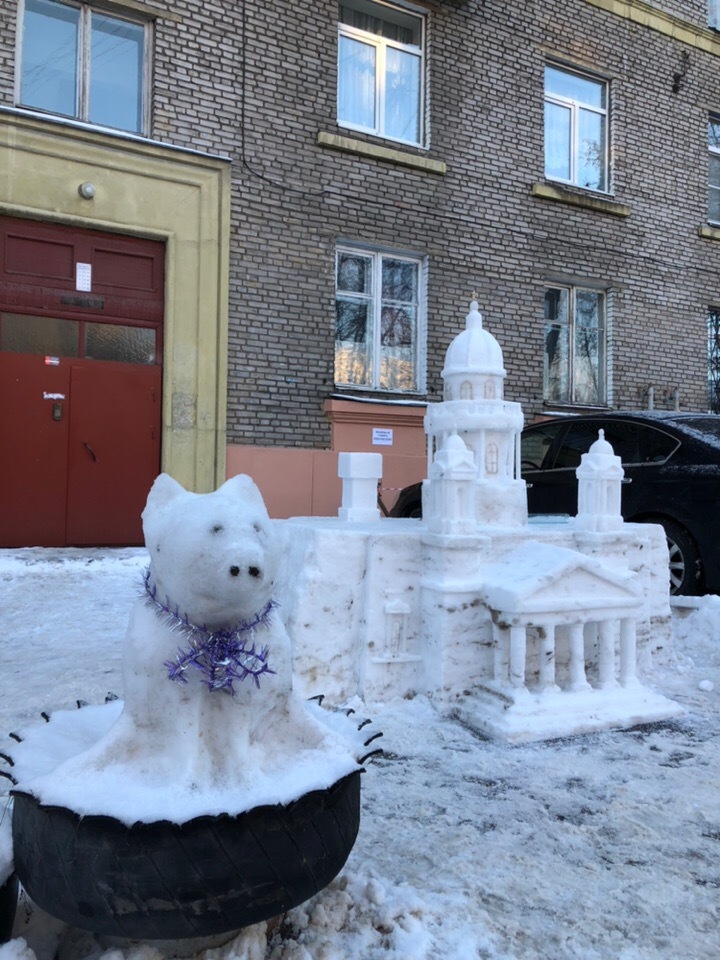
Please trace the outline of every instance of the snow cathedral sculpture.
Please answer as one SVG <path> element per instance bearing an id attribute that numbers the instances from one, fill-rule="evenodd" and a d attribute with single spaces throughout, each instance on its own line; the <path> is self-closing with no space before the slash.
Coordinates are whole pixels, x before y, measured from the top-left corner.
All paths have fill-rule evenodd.
<path id="1" fill-rule="evenodd" d="M 379 519 L 365 523 L 346 502 L 343 516 L 357 521 L 297 518 L 285 522 L 288 564 L 303 575 L 295 579 L 285 614 L 293 641 L 298 678 L 321 676 L 328 692 L 341 697 L 357 694 L 369 701 L 425 694 L 440 709 L 484 733 L 511 741 L 561 736 L 611 726 L 626 726 L 680 715 L 683 708 L 640 683 L 637 665 L 649 666 L 651 651 L 670 635 L 666 542 L 660 526 L 624 523 L 620 511 L 621 463 L 601 436 L 579 466 L 579 517 L 528 519 L 526 489 L 520 474 L 521 406 L 503 397 L 503 352 L 472 301 L 464 330 L 448 346 L 443 372 L 444 401 L 428 406 L 424 424 L 428 439 L 428 475 L 423 486 L 423 521 Z M 388 623 L 403 607 L 402 642 L 387 642 L 396 628 Z M 332 643 L 318 649 L 317 637 L 332 636 Z"/>
<path id="2" fill-rule="evenodd" d="M 151 490 L 142 519 L 150 559 L 142 596 L 133 609 L 123 648 L 124 700 L 51 714 L 49 724 L 21 732 L 13 754 L 13 836 L 16 873 L 33 900 L 58 919 L 100 935 L 158 941 L 223 935 L 281 913 L 322 889 L 341 869 L 354 843 L 359 824 L 359 776 L 373 735 L 341 714 L 302 700 L 293 692 L 290 641 L 278 613 L 277 573 L 280 545 L 257 488 L 248 477 L 236 476 L 211 495 L 190 494 L 167 475 L 160 475 Z"/>

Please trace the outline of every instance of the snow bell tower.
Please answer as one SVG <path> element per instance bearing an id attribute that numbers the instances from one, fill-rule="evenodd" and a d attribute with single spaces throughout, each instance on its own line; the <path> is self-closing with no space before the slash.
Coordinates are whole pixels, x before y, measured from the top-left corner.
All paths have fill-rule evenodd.
<path id="1" fill-rule="evenodd" d="M 520 435 L 524 424 L 520 404 L 503 400 L 503 382 L 506 375 L 501 348 L 496 339 L 484 327 L 477 301 L 473 299 L 466 320 L 466 327 L 451 343 L 447 350 L 442 375 L 444 382 L 443 402 L 429 406 L 425 419 L 425 431 L 428 437 L 428 477 L 423 488 L 423 513 L 429 524 L 437 527 L 442 517 L 436 516 L 445 499 L 433 488 L 439 479 L 440 471 L 432 469 L 434 461 L 450 437 L 457 434 L 471 453 L 475 471 L 475 520 L 479 526 L 520 526 L 527 522 L 526 487 L 520 476 Z"/>

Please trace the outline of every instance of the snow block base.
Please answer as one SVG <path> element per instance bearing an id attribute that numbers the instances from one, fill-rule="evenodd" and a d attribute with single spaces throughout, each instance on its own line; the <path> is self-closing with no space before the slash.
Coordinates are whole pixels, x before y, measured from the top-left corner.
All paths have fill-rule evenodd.
<path id="1" fill-rule="evenodd" d="M 472 695 L 456 702 L 446 712 L 469 728 L 485 736 L 510 743 L 523 743 L 612 729 L 626 729 L 640 724 L 663 721 L 685 716 L 687 711 L 679 704 L 637 683 L 628 688 L 617 687 L 611 690 L 590 690 L 574 693 L 548 691 L 537 695 L 525 689 L 515 691 L 477 685 Z"/>
<path id="2" fill-rule="evenodd" d="M 6 943 L 11 938 L 17 903 L 18 895 L 18 882 L 16 874 L 12 873 L 4 883 L 0 885 L 0 944 Z"/>
<path id="3" fill-rule="evenodd" d="M 102 935 L 145 940 L 165 940 L 204 937 L 231 931 L 271 918 L 307 900 L 330 882 L 344 865 L 356 839 L 360 816 L 360 771 L 355 771 L 326 789 L 308 792 L 290 805 L 257 807 L 237 816 L 224 815 L 199 817 L 179 825 L 164 821 L 126 825 L 108 816 L 80 816 L 65 807 L 42 806 L 31 794 L 15 792 L 13 835 L 16 872 L 31 899 L 48 913 L 69 924 Z"/>

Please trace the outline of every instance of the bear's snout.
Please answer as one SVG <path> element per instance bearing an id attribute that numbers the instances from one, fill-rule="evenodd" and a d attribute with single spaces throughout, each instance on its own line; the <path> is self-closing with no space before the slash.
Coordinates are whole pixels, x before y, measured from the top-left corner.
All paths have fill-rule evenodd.
<path id="1" fill-rule="evenodd" d="M 256 566 L 252 565 L 247 568 L 247 572 L 251 577 L 256 578 L 260 578 L 262 574 L 260 569 Z M 236 577 L 239 576 L 241 571 L 239 566 L 234 565 L 229 568 L 229 572 L 232 577 Z"/>

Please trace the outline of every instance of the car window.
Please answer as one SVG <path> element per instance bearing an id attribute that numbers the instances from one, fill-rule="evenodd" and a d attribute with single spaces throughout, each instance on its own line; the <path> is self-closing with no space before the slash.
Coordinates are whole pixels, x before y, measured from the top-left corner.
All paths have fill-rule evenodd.
<path id="1" fill-rule="evenodd" d="M 664 461 L 679 447 L 679 441 L 668 434 L 651 426 L 640 427 L 640 458 L 642 463 L 659 463 Z"/>
<path id="2" fill-rule="evenodd" d="M 611 445 L 616 455 L 620 457 L 623 463 L 639 463 L 639 428 L 637 424 L 620 421 L 596 420 L 571 423 L 557 452 L 554 464 L 554 468 L 577 468 L 580 464 L 582 455 L 587 452 L 599 436 L 599 430 L 604 429 L 605 438 Z"/>
<path id="3" fill-rule="evenodd" d="M 560 430 L 565 427 L 565 423 L 554 423 L 545 425 L 541 424 L 528 429 L 523 432 L 521 439 L 521 459 L 523 472 L 534 469 L 541 469 L 551 447 Z M 544 467 L 547 468 L 547 462 Z"/>

